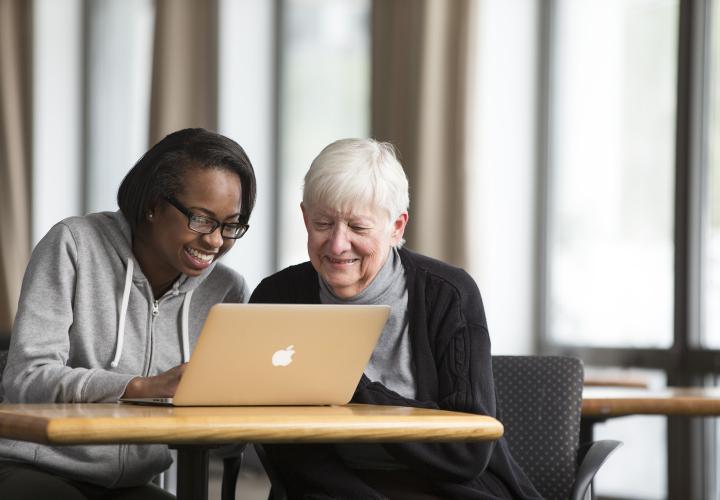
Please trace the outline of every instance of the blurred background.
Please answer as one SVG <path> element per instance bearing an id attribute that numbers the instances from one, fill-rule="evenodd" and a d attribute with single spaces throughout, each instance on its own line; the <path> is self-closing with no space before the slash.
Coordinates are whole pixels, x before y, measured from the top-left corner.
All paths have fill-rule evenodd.
<path id="1" fill-rule="evenodd" d="M 260 190 L 248 233 L 224 259 L 255 286 L 263 276 L 307 258 L 300 206 L 302 177 L 316 153 L 337 138 L 370 136 L 396 144 L 411 184 L 408 247 L 466 268 L 475 278 L 483 294 L 495 354 L 565 353 L 582 357 L 589 373 L 639 377 L 652 387 L 668 385 L 718 385 L 720 359 L 720 0 L 0 0 L 0 339 L 8 340 L 23 272 L 33 246 L 62 217 L 117 208 L 115 197 L 120 180 L 142 153 L 171 130 L 198 125 L 226 134 L 244 146 L 256 170 Z M 718 471 L 720 440 L 716 419 L 626 417 L 596 426 L 596 437 L 625 441 L 596 478 L 600 495 L 607 498 L 720 498 Z"/>

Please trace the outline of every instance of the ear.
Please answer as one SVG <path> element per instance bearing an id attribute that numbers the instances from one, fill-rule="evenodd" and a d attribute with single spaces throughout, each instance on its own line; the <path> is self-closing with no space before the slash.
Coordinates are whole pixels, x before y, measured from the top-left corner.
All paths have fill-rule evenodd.
<path id="1" fill-rule="evenodd" d="M 157 216 L 159 203 L 156 201 L 148 203 L 144 211 L 144 216 L 145 222 L 150 223 L 154 221 L 155 216 Z"/>
<path id="2" fill-rule="evenodd" d="M 405 229 L 409 219 L 409 215 L 407 211 L 405 211 L 400 213 L 396 219 L 392 222 L 391 237 L 392 245 L 395 246 L 402 240 L 404 233 Z"/>

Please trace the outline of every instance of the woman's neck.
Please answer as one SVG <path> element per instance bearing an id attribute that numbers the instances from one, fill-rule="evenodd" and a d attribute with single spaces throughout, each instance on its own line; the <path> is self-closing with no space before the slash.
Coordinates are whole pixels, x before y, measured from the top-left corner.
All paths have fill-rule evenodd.
<path id="1" fill-rule="evenodd" d="M 158 256 L 157 252 L 149 246 L 142 236 L 133 237 L 132 251 L 143 273 L 148 280 L 152 289 L 154 298 L 157 300 L 172 287 L 173 283 L 179 278 L 180 274 L 170 266 L 164 263 Z"/>

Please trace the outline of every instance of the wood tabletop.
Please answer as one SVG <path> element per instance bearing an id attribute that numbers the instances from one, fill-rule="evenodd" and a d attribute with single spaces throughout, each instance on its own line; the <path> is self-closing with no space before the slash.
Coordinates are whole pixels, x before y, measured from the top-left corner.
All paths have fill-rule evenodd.
<path id="1" fill-rule="evenodd" d="M 647 380 L 640 378 L 634 378 L 622 376 L 593 376 L 591 377 L 585 377 L 584 382 L 584 387 L 623 387 L 647 389 L 649 386 Z"/>
<path id="2" fill-rule="evenodd" d="M 610 417 L 630 415 L 649 415 L 720 416 L 720 388 L 681 388 L 669 387 L 661 390 L 608 387 L 585 387 L 583 393 L 582 416 L 587 417 Z"/>
<path id="3" fill-rule="evenodd" d="M 361 405 L 298 407 L 193 407 L 177 408 L 119 404 L 0 404 L 0 437 L 50 444 L 164 443 L 169 444 L 218 444 L 245 441 L 262 443 L 277 442 L 370 442 L 428 441 L 493 440 L 503 436 L 503 425 L 492 417 L 464 413 L 406 407 Z"/>

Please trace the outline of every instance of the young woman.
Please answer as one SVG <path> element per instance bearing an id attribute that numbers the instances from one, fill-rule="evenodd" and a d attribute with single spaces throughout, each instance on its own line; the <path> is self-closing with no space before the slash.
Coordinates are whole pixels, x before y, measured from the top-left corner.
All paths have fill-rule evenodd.
<path id="1" fill-rule="evenodd" d="M 36 246 L 26 271 L 0 392 L 6 403 L 70 403 L 115 402 L 121 397 L 172 396 L 210 307 L 219 302 L 246 302 L 249 292 L 242 276 L 217 262 L 246 231 L 255 200 L 256 186 L 252 165 L 240 145 L 225 137 L 202 129 L 185 129 L 169 135 L 148 151 L 127 174 L 118 191 L 119 210 L 69 218 L 56 224 Z M 5 498 L 63 499 L 113 498 L 167 498 L 171 496 L 148 482 L 171 464 L 171 457 L 165 445 L 50 446 L 0 439 L 0 490 Z"/>

